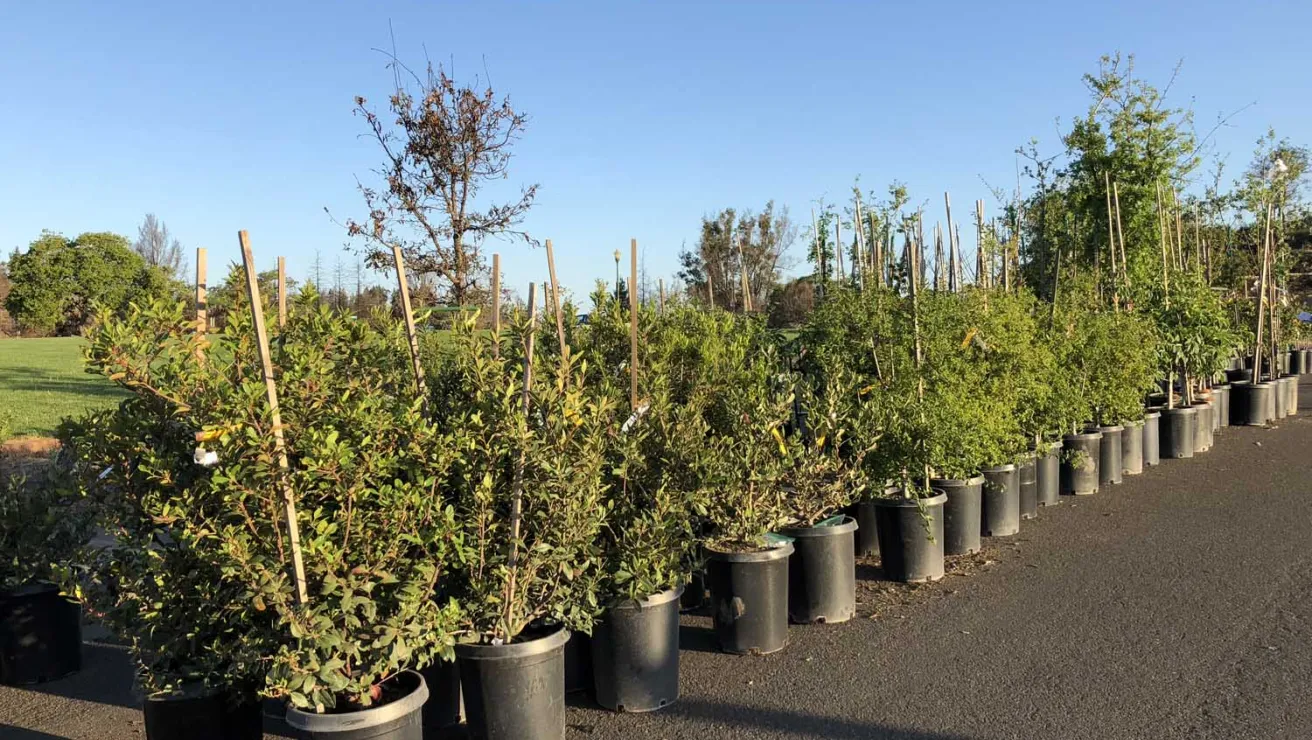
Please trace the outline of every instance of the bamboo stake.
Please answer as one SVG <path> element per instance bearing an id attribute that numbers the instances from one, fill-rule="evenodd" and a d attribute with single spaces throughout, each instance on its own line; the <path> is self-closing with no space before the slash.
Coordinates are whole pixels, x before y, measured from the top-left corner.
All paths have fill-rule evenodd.
<path id="1" fill-rule="evenodd" d="M 873 252 L 872 263 L 875 269 L 876 286 L 882 288 L 885 283 L 884 257 L 883 238 L 876 236 L 876 215 L 871 212 L 868 216 L 873 244 Z"/>
<path id="2" fill-rule="evenodd" d="M 826 262 L 824 258 L 823 241 L 823 237 L 819 229 L 814 207 L 811 208 L 811 217 L 813 225 L 813 233 L 815 237 L 815 250 L 818 262 L 817 271 L 821 278 L 821 286 L 828 277 Z M 821 287 L 821 294 L 823 298 L 823 290 Z"/>
<path id="3" fill-rule="evenodd" d="M 1261 274 L 1257 290 L 1258 310 L 1257 323 L 1255 333 L 1255 341 L 1254 358 L 1251 381 L 1254 385 L 1260 382 L 1260 378 L 1262 354 L 1262 335 L 1266 298 L 1265 294 L 1268 273 L 1271 229 L 1272 205 L 1269 201 L 1266 216 L 1266 225 L 1264 231 Z"/>
<path id="4" fill-rule="evenodd" d="M 207 291 L 207 248 L 197 248 L 196 260 L 195 295 L 196 331 L 198 339 L 204 340 L 208 330 Z M 203 351 L 198 347 L 197 352 L 197 358 L 203 362 L 204 358 Z"/>
<path id="5" fill-rule="evenodd" d="M 953 251 L 956 257 L 956 291 L 959 292 L 963 289 L 964 281 L 964 266 L 961 255 L 960 246 L 961 239 L 960 232 L 960 224 L 954 224 L 952 238 Z"/>
<path id="6" fill-rule="evenodd" d="M 960 268 L 960 258 L 957 252 L 957 246 L 953 236 L 954 230 L 950 197 L 949 192 L 945 191 L 944 196 L 946 219 L 950 253 L 949 258 L 950 267 L 949 288 L 952 292 L 960 291 L 960 282 L 958 272 Z"/>
<path id="7" fill-rule="evenodd" d="M 394 264 L 398 281 L 398 289 L 401 300 L 401 308 L 405 325 L 411 359 L 412 369 L 415 379 L 417 391 L 424 405 L 426 412 L 428 408 L 426 387 L 422 366 L 419 342 L 412 307 L 403 257 L 400 247 L 393 247 Z"/>
<path id="8" fill-rule="evenodd" d="M 1122 273 L 1122 277 L 1127 287 L 1131 286 L 1130 276 L 1128 274 L 1123 227 L 1122 228 L 1121 210 L 1119 204 L 1119 192 L 1117 183 L 1113 180 L 1112 185 L 1113 200 L 1116 216 L 1116 222 L 1117 232 L 1120 249 L 1120 262 Z"/>
<path id="9" fill-rule="evenodd" d="M 631 409 L 636 413 L 638 406 L 638 379 L 639 375 L 637 337 L 638 331 L 638 305 L 636 291 L 630 289 L 630 342 L 631 346 L 630 361 L 630 387 Z M 638 248 L 636 239 L 631 239 L 631 283 L 636 285 L 638 268 Z"/>
<path id="10" fill-rule="evenodd" d="M 978 199 L 975 203 L 977 234 L 977 250 L 978 272 L 977 280 L 984 289 L 989 289 L 991 281 L 991 260 L 986 257 L 985 252 L 983 220 L 983 201 Z"/>
<path id="11" fill-rule="evenodd" d="M 280 330 L 285 328 L 287 316 L 286 305 L 286 281 L 285 258 L 280 255 L 277 259 L 277 293 L 278 315 L 278 326 Z"/>
<path id="12" fill-rule="evenodd" d="M 923 213 L 918 210 L 916 214 L 915 237 L 917 267 L 917 279 L 920 288 L 925 285 L 926 272 L 925 261 L 925 252 L 926 246 L 923 231 Z"/>
<path id="13" fill-rule="evenodd" d="M 859 194 L 854 194 L 855 205 L 854 218 L 854 230 L 856 234 L 856 258 L 853 271 L 858 283 L 858 289 L 864 293 L 866 267 L 865 260 L 865 245 L 863 221 L 861 211 L 861 202 Z"/>
<path id="14" fill-rule="evenodd" d="M 1113 305 L 1114 311 L 1119 311 L 1119 292 L 1117 286 L 1117 277 L 1116 260 L 1117 252 L 1113 221 L 1112 202 L 1112 187 L 1109 172 L 1104 172 L 1109 250 L 1111 257 L 1111 269 L 1113 289 Z"/>
<path id="15" fill-rule="evenodd" d="M 751 295 L 750 283 L 744 251 L 741 240 L 737 244 L 740 262 L 740 270 L 742 285 L 744 311 L 748 313 L 753 311 L 753 303 Z"/>
<path id="16" fill-rule="evenodd" d="M 1159 228 L 1159 239 L 1161 248 L 1162 260 L 1162 283 L 1164 292 L 1167 297 L 1167 304 L 1169 308 L 1169 266 L 1167 252 L 1167 245 L 1163 214 L 1163 201 L 1160 184 L 1157 187 L 1157 197 Z M 1170 395 L 1168 388 L 1168 400 Z"/>
<path id="17" fill-rule="evenodd" d="M 835 229 L 835 249 L 836 259 L 837 279 L 842 282 L 845 278 L 843 251 L 841 236 L 841 224 L 836 216 L 834 225 Z"/>
<path id="18" fill-rule="evenodd" d="M 712 277 L 711 271 L 708 263 L 706 275 L 707 283 L 707 291 L 709 304 L 712 309 L 715 307 L 714 293 Z"/>
<path id="19" fill-rule="evenodd" d="M 513 630 L 510 619 L 514 606 L 518 566 L 519 544 L 522 514 L 523 481 L 525 464 L 525 452 L 521 449 L 515 471 L 510 514 L 511 526 L 509 555 L 507 565 L 508 572 L 507 593 L 503 623 L 506 630 Z M 536 329 L 536 285 L 530 281 L 528 296 L 528 322 L 523 363 L 521 402 L 526 424 L 531 412 L 531 392 Z"/>
<path id="20" fill-rule="evenodd" d="M 1177 257 L 1179 268 L 1182 272 L 1185 268 L 1185 262 L 1183 246 L 1183 233 L 1182 210 L 1177 191 L 1173 187 L 1172 194 L 1175 210 L 1176 237 L 1177 243 Z"/>
<path id="21" fill-rule="evenodd" d="M 658 279 L 659 293 L 659 312 L 663 315 L 665 311 L 665 302 L 666 298 L 663 278 Z"/>
<path id="22" fill-rule="evenodd" d="M 501 291 L 500 284 L 501 274 L 499 253 L 494 253 L 492 263 L 492 312 L 493 334 L 493 358 L 499 358 L 499 352 L 501 332 Z"/>
<path id="23" fill-rule="evenodd" d="M 940 225 L 936 224 L 933 232 L 935 245 L 934 268 L 934 289 L 941 292 L 944 288 L 943 281 L 943 264 L 944 252 L 942 235 L 942 231 Z"/>
<path id="24" fill-rule="evenodd" d="M 561 303 L 559 293 L 559 289 L 554 262 L 554 254 L 551 239 L 546 239 L 545 244 L 549 271 L 550 289 L 558 337 L 560 354 L 563 368 L 568 368 L 568 360 L 570 356 L 570 349 L 567 343 L 565 335 Z"/>
<path id="25" fill-rule="evenodd" d="M 238 235 L 246 273 L 247 293 L 251 306 L 257 346 L 262 368 L 279 471 L 278 481 L 284 502 L 289 547 L 292 560 L 291 567 L 296 590 L 297 603 L 304 606 L 308 601 L 308 593 L 299 537 L 299 529 L 294 498 L 289 479 L 289 465 L 285 444 L 267 332 L 258 283 L 258 275 L 251 249 L 247 231 L 241 230 Z"/>

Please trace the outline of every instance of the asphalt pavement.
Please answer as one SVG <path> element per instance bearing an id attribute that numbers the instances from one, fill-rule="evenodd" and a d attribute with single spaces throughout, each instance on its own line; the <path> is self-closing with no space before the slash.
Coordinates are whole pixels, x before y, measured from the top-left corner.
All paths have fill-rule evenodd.
<path id="1" fill-rule="evenodd" d="M 593 707 L 584 695 L 571 697 L 568 720 L 570 740 L 767 739 L 987 740 L 1009 738 L 1312 738 L 1312 414 L 1312 384 L 1303 383 L 1301 414 L 1267 428 L 1223 428 L 1212 449 L 1191 460 L 1169 461 L 1090 497 L 1064 497 L 1013 537 L 987 539 L 983 553 L 954 561 L 948 577 L 936 584 L 908 586 L 881 581 L 877 561 L 859 564 L 858 617 L 846 624 L 791 627 L 787 650 L 767 657 L 736 657 L 716 653 L 706 616 L 683 618 L 682 695 L 677 703 L 652 714 L 613 714 Z M 144 738 L 127 659 L 120 647 L 91 644 L 81 674 L 36 688 L 0 688 L 0 738 L 7 740 Z"/>

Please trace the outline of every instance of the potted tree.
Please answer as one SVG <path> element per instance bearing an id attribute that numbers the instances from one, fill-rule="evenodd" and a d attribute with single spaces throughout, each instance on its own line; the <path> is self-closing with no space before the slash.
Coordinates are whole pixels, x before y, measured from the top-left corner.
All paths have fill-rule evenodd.
<path id="1" fill-rule="evenodd" d="M 0 684 L 21 685 L 53 680 L 78 671 L 81 665 L 81 609 L 78 584 L 70 565 L 92 534 L 90 510 L 72 488 L 64 484 L 62 472 L 48 467 L 29 478 L 12 477 L 0 481 L 0 580 Z"/>

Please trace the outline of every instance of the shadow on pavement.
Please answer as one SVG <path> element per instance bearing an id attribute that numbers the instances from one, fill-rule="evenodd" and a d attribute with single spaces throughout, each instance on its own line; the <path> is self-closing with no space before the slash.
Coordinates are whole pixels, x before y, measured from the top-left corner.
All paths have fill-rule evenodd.
<path id="1" fill-rule="evenodd" d="M 137 709 L 141 706 L 139 697 L 134 694 L 135 675 L 126 647 L 94 643 L 83 643 L 83 668 L 73 675 L 51 682 L 20 687 L 25 690 L 72 699 Z M 1 734 L 5 739 L 10 736 Z"/>
<path id="2" fill-rule="evenodd" d="M 0 722 L 0 738 L 7 740 L 66 740 L 65 736 L 59 736 L 33 730 L 24 729 L 6 724 Z"/>
<path id="3" fill-rule="evenodd" d="M 666 709 L 664 713 L 695 721 L 728 724 L 746 729 L 767 730 L 832 740 L 969 740 L 966 736 L 954 735 L 900 728 L 874 723 L 786 710 L 723 704 L 694 699 L 682 699 Z"/>

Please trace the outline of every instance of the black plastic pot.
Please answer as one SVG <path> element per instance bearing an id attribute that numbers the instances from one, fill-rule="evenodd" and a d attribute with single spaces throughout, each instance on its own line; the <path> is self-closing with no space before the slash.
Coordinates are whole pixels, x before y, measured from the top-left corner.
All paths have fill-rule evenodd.
<path id="1" fill-rule="evenodd" d="M 959 555 L 977 552 L 981 549 L 981 516 L 983 477 L 977 476 L 969 479 L 932 479 L 928 482 L 931 489 L 941 491 L 947 496 L 942 510 L 943 530 L 943 554 L 948 555 Z"/>
<path id="2" fill-rule="evenodd" d="M 826 526 L 782 528 L 779 533 L 793 539 L 794 552 L 789 559 L 789 589 L 788 614 L 791 621 L 801 624 L 846 622 L 855 615 L 855 574 L 854 535 L 858 528 L 857 521 L 845 515 L 838 523 Z"/>
<path id="3" fill-rule="evenodd" d="M 1286 396 L 1284 407 L 1286 417 L 1296 415 L 1298 407 L 1298 375 L 1291 374 L 1284 377 L 1281 381 L 1285 384 Z"/>
<path id="4" fill-rule="evenodd" d="M 1122 443 L 1122 434 L 1125 428 L 1120 425 L 1107 425 L 1096 428 L 1102 435 L 1102 440 L 1099 452 L 1099 486 L 1120 484 L 1123 480 Z"/>
<path id="5" fill-rule="evenodd" d="M 1060 466 L 1061 490 L 1062 494 L 1087 495 L 1097 493 L 1099 486 L 1099 472 L 1102 442 L 1102 434 L 1098 432 L 1087 432 L 1079 434 L 1064 435 Z"/>
<path id="6" fill-rule="evenodd" d="M 921 499 L 883 498 L 877 500 L 881 561 L 884 575 L 891 580 L 906 582 L 936 581 L 944 577 L 944 531 L 943 508 L 948 496 L 938 489 L 933 496 Z"/>
<path id="7" fill-rule="evenodd" d="M 624 712 L 644 712 L 656 710 L 674 703 L 679 695 L 679 599 L 684 589 L 680 587 L 651 596 L 641 601 L 632 601 L 613 606 L 606 610 L 595 627 L 591 642 L 594 671 L 594 695 L 598 704 L 610 710 Z"/>
<path id="8" fill-rule="evenodd" d="M 783 649 L 787 642 L 789 591 L 788 559 L 794 550 L 792 543 L 769 549 L 751 552 L 732 552 L 708 551 L 706 570 L 715 633 L 722 651 L 733 654 L 768 654 Z"/>
<path id="9" fill-rule="evenodd" d="M 264 715 L 261 701 L 254 695 L 235 697 L 225 692 L 200 686 L 189 686 L 170 696 L 149 697 L 142 703 L 146 740 L 262 740 Z M 372 738 L 376 735 L 329 735 L 334 738 Z M 423 738 L 421 734 L 384 737 Z"/>
<path id="10" fill-rule="evenodd" d="M 985 468 L 981 471 L 984 478 L 981 519 L 981 535 L 986 536 L 1009 536 L 1017 534 L 1020 529 L 1020 493 L 1017 466 L 1012 463 L 1000 466 Z"/>
<path id="11" fill-rule="evenodd" d="M 1231 383 L 1251 381 L 1252 377 L 1252 372 L 1250 368 L 1236 368 L 1225 371 L 1227 382 Z"/>
<path id="12" fill-rule="evenodd" d="M 856 520 L 857 526 L 855 537 L 855 556 L 860 557 L 866 557 L 878 553 L 878 531 L 876 523 L 876 508 L 873 502 L 866 500 L 850 505 L 845 512 Z M 886 486 L 884 490 L 884 496 L 899 496 L 899 489 L 895 486 Z"/>
<path id="13" fill-rule="evenodd" d="M 1142 473 L 1144 465 L 1143 453 L 1144 449 L 1144 432 L 1145 422 L 1140 420 L 1124 422 L 1121 437 L 1121 462 L 1123 474 L 1136 475 Z"/>
<path id="14" fill-rule="evenodd" d="M 1142 450 L 1143 462 L 1145 466 L 1155 466 L 1160 464 L 1160 438 L 1159 431 L 1161 415 L 1161 411 L 1148 411 L 1145 415 L 1143 422 L 1142 435 Z"/>
<path id="15" fill-rule="evenodd" d="M 1037 467 L 1036 459 L 1033 454 L 1026 454 L 1017 465 L 1017 471 L 1019 490 L 1019 498 L 1020 516 L 1021 520 L 1035 519 L 1038 515 Z"/>
<path id="16" fill-rule="evenodd" d="M 1197 412 L 1193 426 L 1193 445 L 1195 454 L 1207 451 L 1210 447 L 1211 432 L 1212 426 L 1211 415 L 1213 408 L 1209 402 L 1199 401 L 1192 405 Z"/>
<path id="17" fill-rule="evenodd" d="M 591 636 L 581 632 L 571 632 L 569 639 L 564 648 L 564 672 L 565 690 L 567 694 L 586 692 L 591 691 L 594 683 L 592 657 Z"/>
<path id="18" fill-rule="evenodd" d="M 1269 397 L 1273 390 L 1270 384 L 1264 383 L 1252 384 L 1246 381 L 1232 383 L 1230 393 L 1230 421 L 1232 425 L 1260 426 L 1267 422 L 1267 412 L 1270 402 Z"/>
<path id="19" fill-rule="evenodd" d="M 439 736 L 442 731 L 458 726 L 463 721 L 463 715 L 458 664 L 453 660 L 448 661 L 440 659 L 419 671 L 429 692 L 428 700 L 423 704 L 422 723 L 426 736 Z"/>
<path id="20" fill-rule="evenodd" d="M 1163 410 L 1159 432 L 1160 448 L 1160 458 L 1175 459 L 1192 458 L 1194 454 L 1195 425 L 1198 412 L 1196 407 L 1180 407 Z"/>
<path id="21" fill-rule="evenodd" d="M 458 644 L 455 648 L 459 668 L 469 736 L 481 740 L 563 740 L 565 731 L 564 649 L 571 633 L 557 625 L 545 633 L 520 641 L 502 645 Z"/>
<path id="22" fill-rule="evenodd" d="M 1215 420 L 1214 429 L 1219 431 L 1221 428 L 1229 426 L 1231 385 L 1228 383 L 1223 384 L 1219 384 L 1213 387 L 1213 400 L 1215 408 L 1215 412 L 1213 415 Z"/>
<path id="23" fill-rule="evenodd" d="M 392 689 L 400 693 L 399 697 L 384 704 L 361 710 L 327 714 L 317 714 L 289 707 L 286 718 L 287 724 L 299 732 L 300 736 L 306 740 L 423 740 L 424 734 L 422 722 L 423 707 L 428 697 L 428 690 L 422 676 L 415 671 L 405 670 L 388 679 Z M 523 737 L 551 737 L 547 736 L 527 735 Z M 562 734 L 556 737 L 563 737 L 563 717 L 562 713 Z"/>
<path id="24" fill-rule="evenodd" d="M 1062 447 L 1061 443 L 1049 444 L 1045 442 L 1041 448 L 1043 452 L 1037 459 L 1037 501 L 1040 506 L 1051 506 L 1060 503 L 1060 452 Z"/>
<path id="25" fill-rule="evenodd" d="M 691 575 L 688 585 L 686 586 L 680 599 L 681 610 L 685 612 L 699 610 L 706 604 L 707 592 L 705 578 L 702 571 L 694 571 Z"/>
<path id="26" fill-rule="evenodd" d="M 81 667 L 81 609 L 79 604 L 62 596 L 56 586 L 44 583 L 34 583 L 0 594 L 0 683 L 10 685 L 27 685 L 54 680 L 78 671 Z"/>
<path id="27" fill-rule="evenodd" d="M 1268 416 L 1270 421 L 1277 421 L 1284 418 L 1286 414 L 1285 409 L 1287 398 L 1287 392 L 1285 382 L 1279 378 L 1274 378 L 1269 381 L 1272 388 L 1271 395 L 1271 401 L 1268 406 Z"/>

